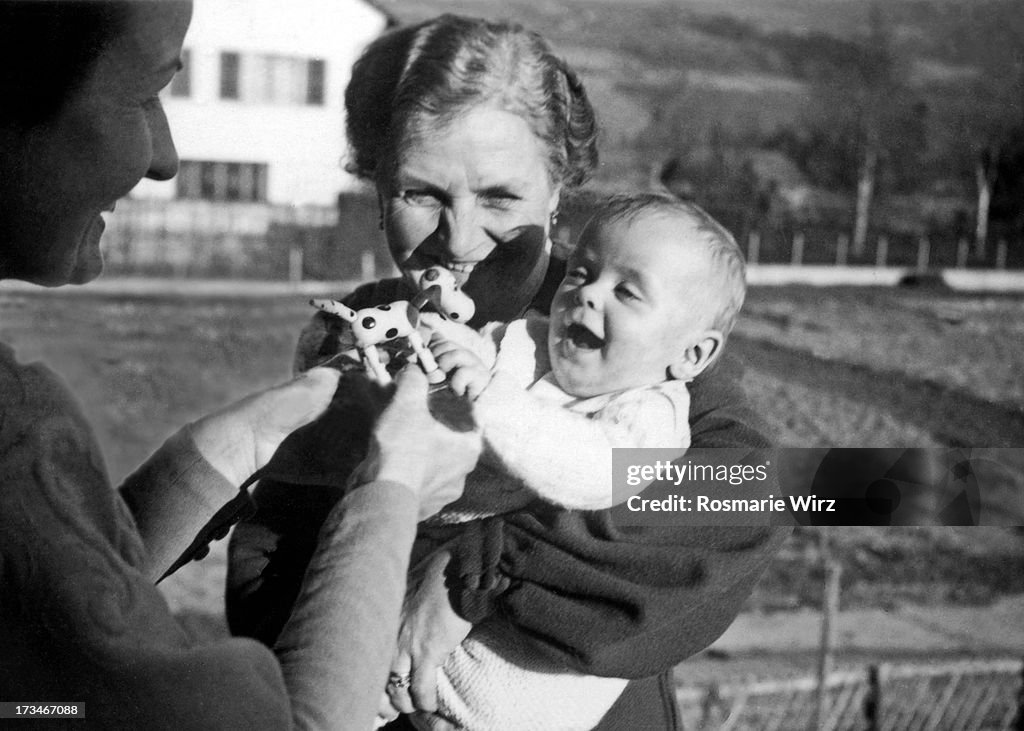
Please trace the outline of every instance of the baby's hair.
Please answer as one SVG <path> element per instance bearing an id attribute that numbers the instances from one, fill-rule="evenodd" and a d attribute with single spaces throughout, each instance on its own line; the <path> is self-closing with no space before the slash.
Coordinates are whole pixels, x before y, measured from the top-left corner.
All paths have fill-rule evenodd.
<path id="1" fill-rule="evenodd" d="M 555 55 L 541 36 L 518 25 L 448 14 L 388 33 L 372 43 L 356 63 L 345 96 L 348 137 L 353 159 L 349 171 L 379 183 L 389 176 L 404 143 L 447 124 L 473 108 L 489 106 L 512 113 L 523 119 L 548 153 L 547 169 L 553 183 L 571 188 L 583 184 L 597 163 L 595 116 L 581 81 L 566 63 Z"/>
<path id="2" fill-rule="evenodd" d="M 700 243 L 704 245 L 709 253 L 712 273 L 718 278 L 721 295 L 719 305 L 713 315 L 711 325 L 726 338 L 733 328 L 746 295 L 745 263 L 741 250 L 730 232 L 702 208 L 693 203 L 660 193 L 617 194 L 600 201 L 597 211 L 584 225 L 584 232 L 597 227 L 620 221 L 628 223 L 648 214 L 665 214 L 685 217 L 700 236 Z"/>

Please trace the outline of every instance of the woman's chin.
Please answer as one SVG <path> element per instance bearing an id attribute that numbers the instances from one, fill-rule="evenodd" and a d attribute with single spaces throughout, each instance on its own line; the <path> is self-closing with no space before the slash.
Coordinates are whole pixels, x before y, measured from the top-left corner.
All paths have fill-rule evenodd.
<path id="1" fill-rule="evenodd" d="M 102 272 L 103 268 L 102 260 L 97 264 L 84 267 L 78 267 L 72 272 L 67 281 L 68 284 L 82 285 L 90 282 L 99 277 Z"/>
<path id="2" fill-rule="evenodd" d="M 85 233 L 80 243 L 74 263 L 66 281 L 69 284 L 83 284 L 93 281 L 102 273 L 104 265 L 103 257 L 100 247 L 100 240 L 105 227 L 103 219 L 98 216 L 91 227 Z"/>

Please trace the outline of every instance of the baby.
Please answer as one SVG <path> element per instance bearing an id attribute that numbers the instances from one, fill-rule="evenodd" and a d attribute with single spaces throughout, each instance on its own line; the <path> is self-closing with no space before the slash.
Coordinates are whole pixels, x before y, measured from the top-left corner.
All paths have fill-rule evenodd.
<path id="1" fill-rule="evenodd" d="M 480 466 L 467 479 L 465 495 L 431 520 L 451 524 L 511 510 L 539 498 L 572 509 L 602 509 L 626 500 L 632 493 L 612 490 L 612 447 L 689 447 L 689 397 L 686 384 L 717 360 L 745 297 L 744 263 L 732 235 L 697 206 L 660 195 L 645 194 L 612 198 L 585 226 L 547 318 L 537 316 L 484 328 L 479 334 L 467 327 L 434 320 L 435 334 L 429 345 L 452 390 L 473 400 L 473 415 L 483 432 L 486 448 Z M 439 676 L 437 715 L 417 717 L 420 727 L 551 729 L 592 728 L 625 688 L 626 679 L 589 677 L 552 663 L 505 628 L 480 623 L 449 657 Z"/>

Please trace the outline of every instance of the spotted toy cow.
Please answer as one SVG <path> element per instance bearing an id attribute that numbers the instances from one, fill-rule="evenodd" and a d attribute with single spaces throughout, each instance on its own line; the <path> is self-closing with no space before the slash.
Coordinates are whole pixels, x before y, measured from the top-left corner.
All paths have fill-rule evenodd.
<path id="1" fill-rule="evenodd" d="M 372 377 L 384 386 L 392 380 L 380 359 L 377 346 L 398 338 L 406 338 L 429 382 L 434 384 L 443 382 L 445 377 L 417 330 L 420 320 L 420 309 L 431 300 L 444 316 L 454 321 L 468 322 L 476 311 L 473 301 L 459 289 L 451 272 L 441 267 L 430 267 L 420 278 L 421 293 L 411 302 L 402 300 L 356 311 L 335 300 L 311 300 L 310 304 L 321 310 L 337 316 L 351 323 L 355 343 Z"/>

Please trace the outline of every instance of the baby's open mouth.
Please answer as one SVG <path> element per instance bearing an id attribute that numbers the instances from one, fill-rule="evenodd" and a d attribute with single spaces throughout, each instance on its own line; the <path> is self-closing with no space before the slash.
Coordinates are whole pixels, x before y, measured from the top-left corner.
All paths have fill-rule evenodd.
<path id="1" fill-rule="evenodd" d="M 604 345 L 605 341 L 580 323 L 571 323 L 566 330 L 566 336 L 569 341 L 573 343 L 577 348 L 591 350 L 601 349 Z"/>

